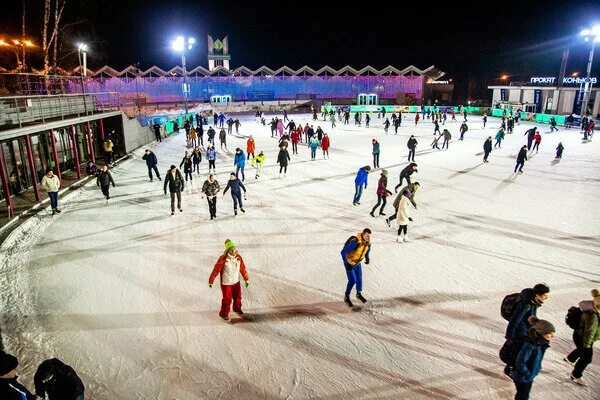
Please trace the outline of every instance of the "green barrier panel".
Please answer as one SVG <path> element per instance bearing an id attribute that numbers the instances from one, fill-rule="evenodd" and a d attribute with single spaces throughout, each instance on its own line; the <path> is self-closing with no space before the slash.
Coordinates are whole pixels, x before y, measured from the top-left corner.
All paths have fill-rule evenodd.
<path id="1" fill-rule="evenodd" d="M 173 132 L 174 124 L 173 122 L 167 122 L 165 126 L 165 131 L 168 135 L 169 134 Z"/>

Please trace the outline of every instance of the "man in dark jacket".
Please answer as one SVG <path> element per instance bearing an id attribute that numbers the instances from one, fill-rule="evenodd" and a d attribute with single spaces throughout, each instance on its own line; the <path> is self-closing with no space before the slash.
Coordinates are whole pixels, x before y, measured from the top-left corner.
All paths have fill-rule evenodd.
<path id="1" fill-rule="evenodd" d="M 489 136 L 484 143 L 483 147 L 484 153 L 484 154 L 483 162 L 486 163 L 489 161 L 487 161 L 488 157 L 492 150 L 492 138 L 493 137 Z"/>
<path id="2" fill-rule="evenodd" d="M 153 129 L 156 139 L 158 142 L 162 142 L 161 134 L 160 130 L 160 126 L 159 124 L 155 122 L 153 126 Z"/>
<path id="3" fill-rule="evenodd" d="M 541 283 L 536 285 L 532 288 L 527 288 L 522 290 L 520 296 L 520 300 L 513 309 L 513 312 L 508 324 L 505 336 L 506 340 L 512 340 L 516 337 L 526 335 L 529 328 L 530 327 L 527 321 L 530 316 L 537 316 L 537 308 L 542 306 L 544 301 L 548 299 L 550 288 L 545 284 Z"/>
<path id="4" fill-rule="evenodd" d="M 34 379 L 36 395 L 43 399 L 47 393 L 49 400 L 83 400 L 84 392 L 84 386 L 81 380 L 71 366 L 65 364 L 57 358 L 42 361 L 35 374 Z"/>
<path id="5" fill-rule="evenodd" d="M 216 134 L 215 128 L 214 130 L 211 125 L 210 127 L 209 125 L 209 130 L 208 128 L 207 133 L 208 141 L 214 145 L 215 144 L 214 139 L 214 138 Z"/>
<path id="6" fill-rule="evenodd" d="M 238 203 L 241 211 L 245 212 L 242 201 L 242 195 L 241 188 L 244 192 L 244 199 L 246 199 L 246 189 L 242 182 L 236 177 L 236 173 L 232 172 L 230 175 L 230 178 L 224 191 L 223 194 L 224 197 L 229 189 L 231 189 L 231 195 L 233 200 L 234 208 L 234 215 L 237 215 L 237 211 Z"/>
<path id="7" fill-rule="evenodd" d="M 411 135 L 407 143 L 407 146 L 409 150 L 408 157 L 408 161 L 410 162 L 414 162 L 416 147 L 418 143 L 414 136 L 415 135 Z"/>
<path id="8" fill-rule="evenodd" d="M 533 128 L 526 131 L 524 135 L 525 136 L 527 136 L 527 149 L 530 150 L 532 146 L 532 143 L 534 139 L 536 131 L 537 131 L 537 127 L 533 127 Z"/>
<path id="9" fill-rule="evenodd" d="M 142 159 L 146 161 L 146 163 L 148 170 L 148 174 L 151 181 L 152 183 L 153 179 L 152 171 L 153 169 L 158 179 L 161 180 L 159 172 L 157 166 L 157 158 L 155 154 L 150 150 L 146 149 L 144 156 L 142 156 Z"/>
<path id="10" fill-rule="evenodd" d="M 215 178 L 213 174 L 209 174 L 208 179 L 204 183 L 202 189 L 203 196 L 202 197 L 206 196 L 207 198 L 211 220 L 217 217 L 216 212 L 217 195 L 220 190 L 220 186 L 218 182 Z"/>
<path id="11" fill-rule="evenodd" d="M 405 178 L 410 186 L 411 182 L 410 177 L 414 172 L 418 172 L 416 163 L 412 162 L 400 172 L 399 183 L 395 188 L 395 192 L 397 192 L 398 188 L 402 186 L 403 181 Z"/>
<path id="12" fill-rule="evenodd" d="M 18 362 L 17 358 L 0 350 L 0 399 L 5 400 L 33 400 L 37 398 L 26 388 L 17 381 L 17 372 Z"/>
<path id="13" fill-rule="evenodd" d="M 175 165 L 171 165 L 170 170 L 167 172 L 166 177 L 164 184 L 164 194 L 167 195 L 167 187 L 168 185 L 171 198 L 171 207 L 172 215 L 174 215 L 175 207 L 175 197 L 177 197 L 177 206 L 180 212 L 182 212 L 181 203 L 181 192 L 184 188 L 184 183 L 183 178 L 180 172 Z"/>
<path id="14" fill-rule="evenodd" d="M 517 170 L 517 168 L 519 173 L 523 173 L 522 169 L 526 160 L 527 160 L 527 146 L 524 145 L 518 153 L 516 165 L 514 171 L 516 174 Z"/>
<path id="15" fill-rule="evenodd" d="M 108 170 L 108 168 L 106 165 L 102 167 L 101 172 L 97 174 L 97 186 L 101 188 L 103 195 L 106 197 L 107 203 L 110 197 L 109 190 L 111 182 L 113 187 L 115 187 L 115 183 L 112 176 Z"/>

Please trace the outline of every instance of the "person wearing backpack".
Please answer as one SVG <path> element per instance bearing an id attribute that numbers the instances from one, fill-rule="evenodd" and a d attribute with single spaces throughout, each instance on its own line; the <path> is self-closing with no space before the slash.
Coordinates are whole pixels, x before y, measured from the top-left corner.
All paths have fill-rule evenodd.
<path id="1" fill-rule="evenodd" d="M 527 335 L 529 327 L 528 318 L 537 315 L 537 308 L 541 306 L 545 300 L 547 300 L 550 289 L 546 284 L 540 283 L 531 288 L 524 289 L 518 294 L 514 294 L 506 296 L 502 303 L 502 316 L 509 321 L 505 336 L 506 340 L 512 340 L 517 337 Z"/>
<path id="2" fill-rule="evenodd" d="M 575 367 L 571 374 L 571 379 L 576 383 L 580 385 L 586 385 L 586 382 L 581 378 L 586 367 L 592 362 L 594 342 L 600 340 L 600 291 L 594 288 L 591 293 L 594 300 L 583 301 L 579 303 L 579 314 L 578 328 L 573 331 L 573 340 L 577 348 L 571 352 L 564 360 Z M 567 323 L 569 326 L 569 315 L 568 313 L 567 318 Z"/>
<path id="3" fill-rule="evenodd" d="M 352 288 L 356 285 L 356 298 L 365 304 L 367 300 L 362 295 L 362 268 L 361 263 L 364 258 L 365 264 L 369 264 L 370 260 L 370 252 L 371 246 L 370 239 L 371 231 L 368 227 L 355 236 L 352 236 L 346 241 L 341 253 L 348 280 L 345 293 L 344 302 L 350 307 L 354 307 L 349 297 Z"/>
<path id="4" fill-rule="evenodd" d="M 528 400 L 534 378 L 540 373 L 542 366 L 542 361 L 546 350 L 549 346 L 549 341 L 555 336 L 555 329 L 552 323 L 545 320 L 541 320 L 534 316 L 529 316 L 528 323 L 532 326 L 528 329 L 526 340 L 524 340 L 516 356 L 515 362 L 515 366 L 510 375 L 515 385 L 516 389 L 515 400 Z"/>

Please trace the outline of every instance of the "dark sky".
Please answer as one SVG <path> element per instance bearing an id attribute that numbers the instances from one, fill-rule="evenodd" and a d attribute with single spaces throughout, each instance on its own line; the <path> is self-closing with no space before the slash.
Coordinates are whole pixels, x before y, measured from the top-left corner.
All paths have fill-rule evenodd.
<path id="1" fill-rule="evenodd" d="M 143 0 L 68 0 L 65 21 L 86 20 L 66 33 L 64 50 L 80 38 L 90 43 L 89 64 L 93 68 L 108 64 L 118 69 L 139 61 L 142 70 L 154 64 L 167 69 L 180 63 L 180 59 L 170 48 L 170 40 L 179 34 L 192 35 L 201 43 L 189 55 L 188 66 L 206 65 L 206 34 L 212 34 L 215 38 L 229 35 L 233 67 L 244 65 L 254 68 L 264 65 L 274 68 L 284 65 L 296 68 L 306 65 L 316 68 L 326 65 L 338 68 L 348 64 L 356 68 L 370 65 L 379 68 L 390 64 L 400 68 L 413 64 L 421 68 L 433 65 L 447 72 L 446 78 L 464 81 L 469 77 L 488 79 L 507 73 L 523 79 L 533 75 L 557 76 L 563 48 L 570 47 L 571 53 L 568 70 L 584 73 L 589 47 L 575 36 L 581 29 L 600 22 L 600 1 L 556 2 L 506 1 L 473 5 L 452 1 L 443 3 L 417 2 L 420 7 L 411 6 L 406 2 L 361 2 L 358 7 L 349 2 L 280 1 L 275 3 L 250 1 L 231 2 L 227 1 Z M 20 33 L 21 0 L 9 0 L 10 4 L 0 16 L 0 33 Z M 35 41 L 40 44 L 42 0 L 26 0 Z M 67 64 L 76 65 L 76 58 L 72 55 L 65 59 Z"/>

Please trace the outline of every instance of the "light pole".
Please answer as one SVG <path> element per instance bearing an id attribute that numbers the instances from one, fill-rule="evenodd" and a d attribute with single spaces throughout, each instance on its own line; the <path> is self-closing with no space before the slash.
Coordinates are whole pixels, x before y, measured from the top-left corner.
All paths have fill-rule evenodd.
<path id="1" fill-rule="evenodd" d="M 87 49 L 88 51 L 87 44 L 79 43 L 77 47 L 78 51 L 79 65 L 81 84 L 82 93 L 83 97 L 84 109 L 87 115 L 87 107 L 86 103 L 85 94 L 84 77 L 86 76 L 87 58 Z M 83 55 L 83 65 L 82 62 L 82 53 Z"/>
<path id="2" fill-rule="evenodd" d="M 185 112 L 184 119 L 187 118 L 188 108 L 188 99 L 190 90 L 189 86 L 187 82 L 187 74 L 185 56 L 186 47 L 190 51 L 195 43 L 195 39 L 192 37 L 187 37 L 187 44 L 185 38 L 179 35 L 172 43 L 172 47 L 176 52 L 181 52 L 183 73 L 184 82 L 183 86 L 183 90 L 185 105 Z"/>
<path id="3" fill-rule="evenodd" d="M 587 115 L 588 111 L 588 105 L 591 93 L 592 86 L 591 77 L 591 71 L 594 53 L 595 46 L 597 42 L 600 42 L 600 25 L 596 25 L 591 29 L 587 29 L 583 30 L 580 34 L 586 42 L 591 42 L 591 50 L 590 50 L 584 87 L 584 95 L 582 105 L 581 116 Z"/>

